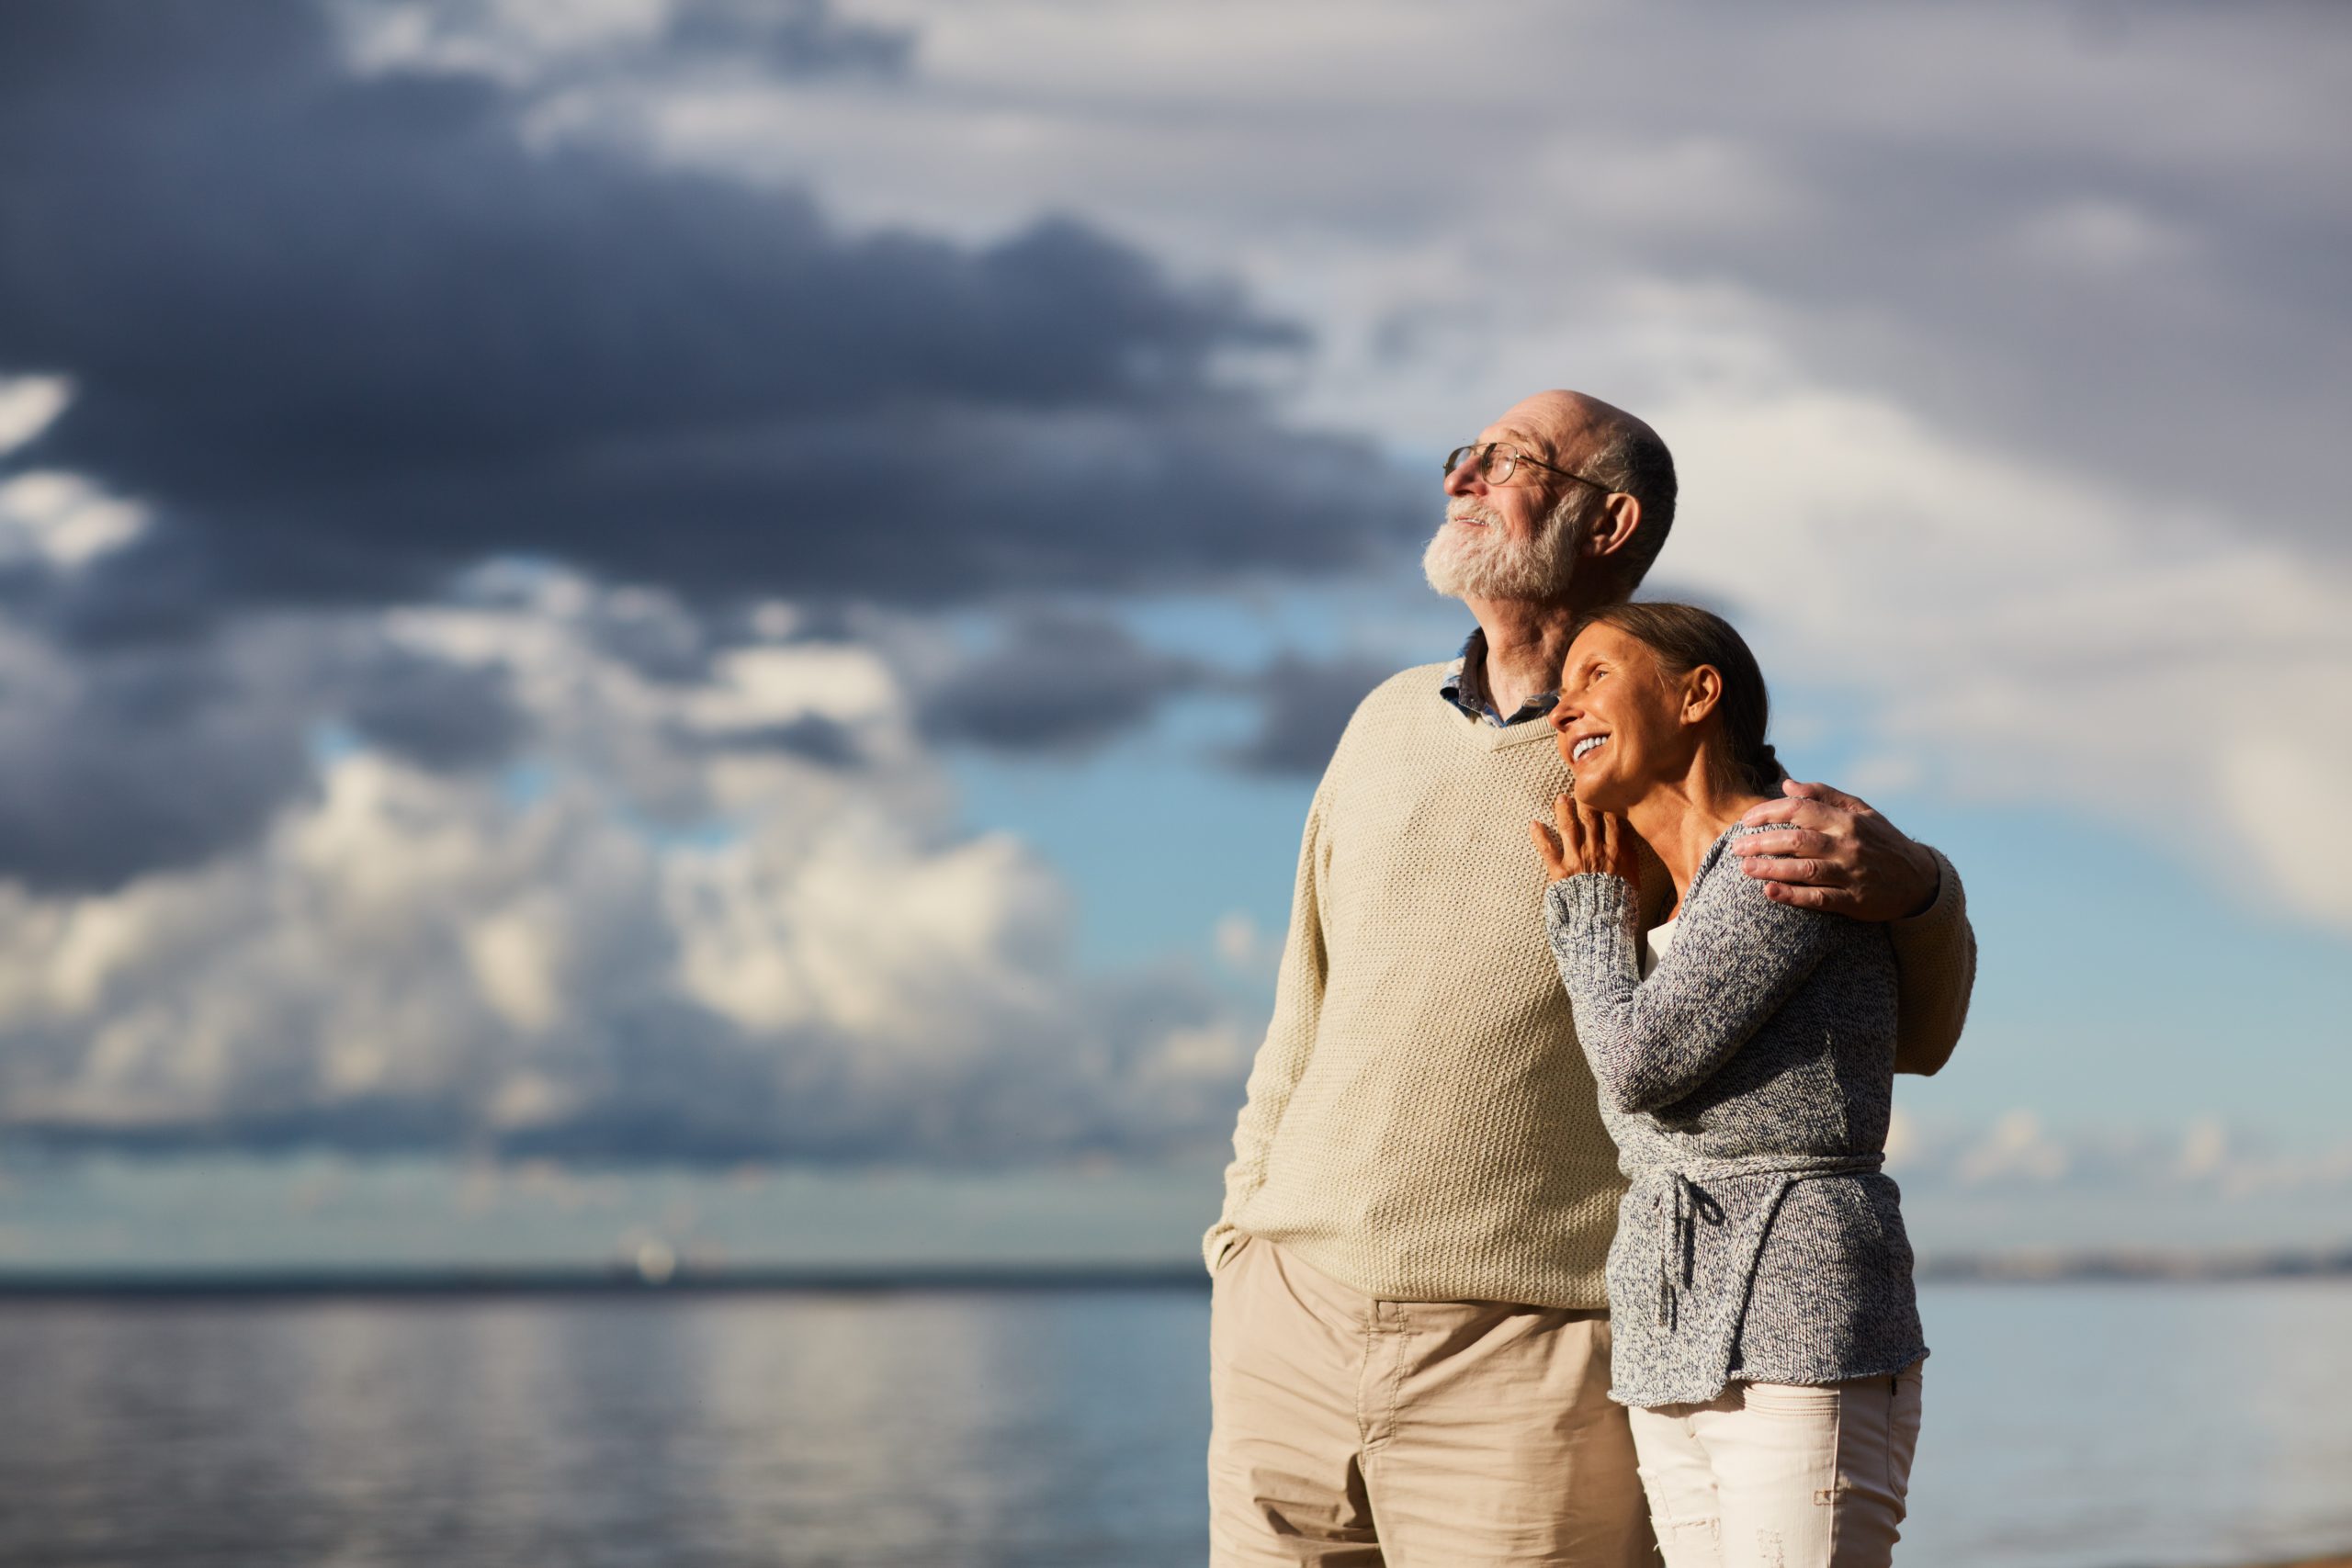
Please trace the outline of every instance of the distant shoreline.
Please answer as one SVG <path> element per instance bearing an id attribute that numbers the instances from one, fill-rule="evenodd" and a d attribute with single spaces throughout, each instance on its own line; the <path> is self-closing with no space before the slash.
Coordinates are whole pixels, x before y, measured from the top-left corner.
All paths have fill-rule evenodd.
<path id="1" fill-rule="evenodd" d="M 0 1300 L 517 1296 L 746 1293 L 869 1294 L 1205 1291 L 1209 1279 L 1197 1263 L 1186 1262 L 1133 1266 L 1048 1265 L 792 1268 L 699 1266 L 690 1262 L 651 1272 L 628 1262 L 584 1268 L 404 1268 L 0 1271 Z M 1928 1258 L 1917 1269 L 1922 1281 L 2018 1284 L 2073 1282 L 2164 1283 L 2352 1278 L 2352 1246 L 2324 1251 L 2215 1254 L 2030 1251 Z"/>
<path id="2" fill-rule="evenodd" d="M 1208 1277 L 1198 1264 L 1141 1268 L 851 1268 L 811 1269 L 678 1268 L 674 1272 L 650 1277 L 626 1264 L 602 1269 L 419 1269 L 0 1273 L 0 1301 L 48 1298 L 232 1298 L 235 1297 L 651 1295 L 722 1293 L 892 1294 L 957 1292 L 1033 1292 L 1205 1289 Z"/>
<path id="3" fill-rule="evenodd" d="M 1922 1280 L 1991 1280 L 2026 1282 L 2043 1280 L 2134 1280 L 2155 1281 L 2264 1280 L 2352 1276 L 2352 1243 L 2325 1249 L 2278 1249 L 2194 1252 L 2136 1248 L 2089 1249 L 2019 1248 L 1997 1253 L 1933 1256 L 1921 1259 L 1915 1273 Z"/>

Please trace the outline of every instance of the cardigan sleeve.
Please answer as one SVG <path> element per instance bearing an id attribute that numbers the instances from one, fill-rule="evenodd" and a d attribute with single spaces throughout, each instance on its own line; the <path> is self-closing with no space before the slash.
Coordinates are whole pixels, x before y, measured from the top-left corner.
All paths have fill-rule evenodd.
<path id="1" fill-rule="evenodd" d="M 1585 873 L 1553 884 L 1545 896 L 1547 931 L 1562 979 L 1569 994 L 1577 1036 L 1605 1100 L 1622 1112 L 1649 1111 L 1683 1098 L 1713 1075 L 1813 972 L 1835 939 L 1834 916 L 1774 902 L 1747 876 L 1702 874 L 1694 897 L 1689 897 L 1672 945 L 1647 981 L 1640 977 L 1632 889 L 1616 876 Z"/>

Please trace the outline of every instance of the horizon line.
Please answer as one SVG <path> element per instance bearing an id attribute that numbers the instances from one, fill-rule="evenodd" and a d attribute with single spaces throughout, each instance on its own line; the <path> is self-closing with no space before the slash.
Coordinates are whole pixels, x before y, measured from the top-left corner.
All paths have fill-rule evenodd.
<path id="1" fill-rule="evenodd" d="M 1211 1278 L 1200 1262 L 831 1265 L 819 1267 L 738 1266 L 680 1260 L 673 1267 L 648 1269 L 633 1259 L 596 1265 L 511 1266 L 274 1265 L 254 1267 L 0 1269 L 0 1300 L 119 1298 L 135 1299 L 275 1297 L 628 1294 L 1012 1292 L 1207 1289 Z M 2186 1282 L 2352 1277 L 2352 1242 L 2332 1247 L 2190 1252 L 2139 1248 L 2026 1248 L 1924 1258 L 1915 1271 L 1921 1282 Z"/>

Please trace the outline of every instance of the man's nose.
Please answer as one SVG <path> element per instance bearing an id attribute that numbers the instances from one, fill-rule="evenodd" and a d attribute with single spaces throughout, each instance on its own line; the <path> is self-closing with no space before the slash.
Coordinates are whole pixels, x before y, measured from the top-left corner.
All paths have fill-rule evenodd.
<path id="1" fill-rule="evenodd" d="M 1479 472 L 1481 466 L 1475 458 L 1466 458 L 1445 475 L 1442 487 L 1443 493 L 1455 497 L 1481 495 L 1487 491 L 1487 486 Z"/>

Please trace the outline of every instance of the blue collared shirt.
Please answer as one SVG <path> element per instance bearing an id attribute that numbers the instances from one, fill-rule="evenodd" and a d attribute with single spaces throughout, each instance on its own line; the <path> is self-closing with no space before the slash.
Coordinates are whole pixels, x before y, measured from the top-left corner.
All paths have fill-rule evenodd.
<path id="1" fill-rule="evenodd" d="M 1498 728 L 1506 728 L 1546 716 L 1557 704 L 1557 692 L 1539 693 L 1528 698 L 1510 717 L 1503 717 L 1493 704 L 1485 679 L 1486 639 L 1482 627 L 1472 630 L 1456 659 L 1451 664 L 1439 691 L 1444 699 L 1470 716 Z"/>

